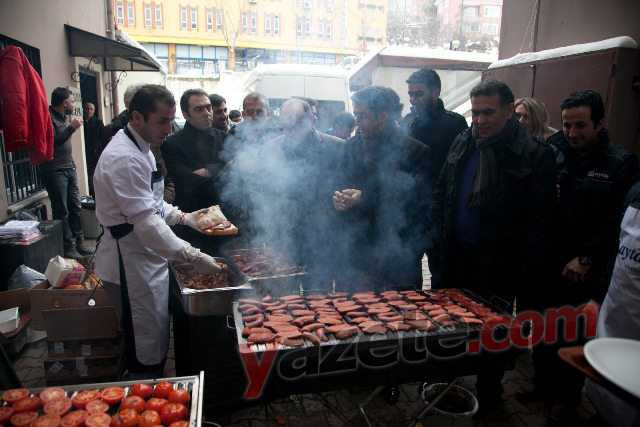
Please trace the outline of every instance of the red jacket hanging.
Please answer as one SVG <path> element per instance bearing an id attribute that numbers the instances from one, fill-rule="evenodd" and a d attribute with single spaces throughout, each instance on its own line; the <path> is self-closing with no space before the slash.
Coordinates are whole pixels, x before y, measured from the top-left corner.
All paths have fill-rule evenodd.
<path id="1" fill-rule="evenodd" d="M 37 164 L 53 159 L 53 129 L 48 109 L 48 104 L 43 82 L 38 74 L 28 61 L 21 48 L 14 46 L 9 46 L 0 52 L 0 127 L 3 131 L 6 151 L 14 151 L 28 148 L 31 164 Z"/>

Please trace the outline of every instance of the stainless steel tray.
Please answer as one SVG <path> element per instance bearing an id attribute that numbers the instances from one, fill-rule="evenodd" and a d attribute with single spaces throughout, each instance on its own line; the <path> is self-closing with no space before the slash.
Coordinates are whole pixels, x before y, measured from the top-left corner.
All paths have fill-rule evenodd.
<path id="1" fill-rule="evenodd" d="M 257 292 L 262 295 L 271 295 L 278 296 L 294 292 L 300 292 L 304 286 L 308 273 L 305 266 L 300 266 L 298 271 L 279 275 L 271 276 L 252 277 L 241 271 L 233 259 L 233 255 L 238 255 L 244 252 L 270 250 L 265 248 L 250 248 L 246 249 L 237 249 L 224 252 L 229 261 L 243 276 L 248 283 L 250 283 Z"/>
<path id="2" fill-rule="evenodd" d="M 191 265 L 185 265 L 170 263 L 170 282 L 176 296 L 180 301 L 183 308 L 186 314 L 194 316 L 226 315 L 231 313 L 233 300 L 241 294 L 252 290 L 252 286 L 248 283 L 244 276 L 233 263 L 224 258 L 218 257 L 213 257 L 217 261 L 222 261 L 228 265 L 228 279 L 231 286 L 222 288 L 198 290 L 183 287 L 180 281 L 176 271 L 182 269 L 192 269 Z"/>
<path id="3" fill-rule="evenodd" d="M 156 384 L 162 381 L 167 381 L 176 386 L 182 387 L 189 391 L 191 395 L 191 400 L 187 406 L 190 407 L 189 423 L 190 427 L 198 427 L 202 425 L 202 406 L 204 378 L 204 371 L 200 371 L 199 375 L 146 380 L 115 382 L 86 384 L 82 384 L 69 386 L 61 386 L 59 387 L 67 392 L 67 397 L 71 398 L 78 392 L 84 390 L 100 390 L 104 388 L 116 386 L 125 388 L 125 396 L 129 396 L 129 387 L 141 383 L 152 384 Z M 31 396 L 37 395 L 47 387 L 30 389 Z"/>

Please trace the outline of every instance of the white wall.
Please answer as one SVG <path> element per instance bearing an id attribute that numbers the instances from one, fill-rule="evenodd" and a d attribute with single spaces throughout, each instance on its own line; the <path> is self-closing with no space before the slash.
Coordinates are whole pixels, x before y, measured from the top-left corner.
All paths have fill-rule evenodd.
<path id="1" fill-rule="evenodd" d="M 195 77 L 172 75 L 168 75 L 166 79 L 166 84 L 178 102 L 183 92 L 188 89 L 201 88 L 209 94 L 215 93 L 224 97 L 227 101 L 227 106 L 229 110 L 235 109 L 242 110 L 243 90 L 243 85 L 244 73 L 239 73 L 225 70 L 220 72 L 220 78 Z M 178 112 L 179 116 L 182 113 Z"/>

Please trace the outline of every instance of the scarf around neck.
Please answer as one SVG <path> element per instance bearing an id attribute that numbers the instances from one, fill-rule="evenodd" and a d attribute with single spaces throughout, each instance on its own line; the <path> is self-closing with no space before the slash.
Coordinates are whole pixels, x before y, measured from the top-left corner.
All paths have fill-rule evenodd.
<path id="1" fill-rule="evenodd" d="M 487 139 L 480 138 L 477 134 L 476 128 L 472 125 L 472 140 L 478 152 L 479 158 L 478 166 L 474 180 L 469 200 L 469 208 L 486 206 L 487 202 L 496 201 L 498 194 L 498 167 L 496 153 L 508 144 L 512 142 L 518 123 L 514 115 L 499 133 Z M 470 144 L 465 151 L 472 149 Z"/>

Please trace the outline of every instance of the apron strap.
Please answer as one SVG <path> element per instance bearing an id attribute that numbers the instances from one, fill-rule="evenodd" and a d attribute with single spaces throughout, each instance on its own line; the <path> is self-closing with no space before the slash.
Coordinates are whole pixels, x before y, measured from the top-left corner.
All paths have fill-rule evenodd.
<path id="1" fill-rule="evenodd" d="M 132 224 L 125 223 L 114 226 L 108 227 L 112 235 L 116 240 L 118 255 L 119 266 L 120 286 L 122 305 L 122 318 L 125 335 L 125 366 L 130 373 L 153 373 L 161 370 L 165 363 L 165 359 L 160 363 L 152 365 L 147 365 L 143 364 L 137 359 L 135 343 L 135 337 L 129 297 L 124 264 L 119 244 L 119 240 L 129 234 L 134 229 Z"/>

